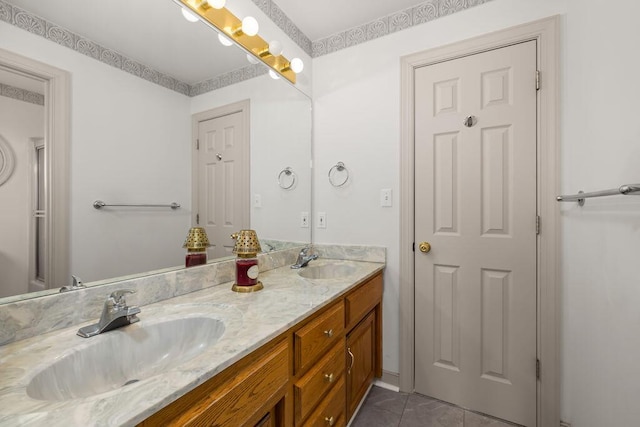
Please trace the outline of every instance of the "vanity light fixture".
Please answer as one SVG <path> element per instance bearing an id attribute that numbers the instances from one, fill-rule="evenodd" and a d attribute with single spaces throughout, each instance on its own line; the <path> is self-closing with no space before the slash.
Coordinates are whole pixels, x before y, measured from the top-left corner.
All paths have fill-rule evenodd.
<path id="1" fill-rule="evenodd" d="M 284 69 L 290 69 L 295 73 L 297 74 L 303 71 L 304 65 L 303 61 L 299 58 L 293 58 L 287 67 L 286 65 Z"/>
<path id="2" fill-rule="evenodd" d="M 292 83 L 296 84 L 296 73 L 294 68 L 301 71 L 302 67 L 295 66 L 285 57 L 281 54 L 282 44 L 276 43 L 272 46 L 258 35 L 259 26 L 257 20 L 252 17 L 245 17 L 242 21 L 224 7 L 217 8 L 220 0 L 174 0 L 174 2 L 187 9 L 197 16 L 205 23 L 243 48 L 249 53 L 266 65 L 278 76 L 282 76 Z"/>
<path id="3" fill-rule="evenodd" d="M 280 78 L 277 72 L 273 70 L 269 70 L 269 75 L 272 79 L 277 80 Z"/>
<path id="4" fill-rule="evenodd" d="M 247 54 L 246 56 L 249 63 L 254 64 L 254 65 L 259 63 L 260 61 L 254 56 L 250 54 Z"/>
<path id="5" fill-rule="evenodd" d="M 218 39 L 221 44 L 228 47 L 233 45 L 233 43 L 229 38 L 225 36 L 221 33 L 218 33 Z"/>
<path id="6" fill-rule="evenodd" d="M 267 56 L 278 56 L 282 54 L 283 49 L 282 45 L 279 41 L 275 40 L 273 40 L 269 42 L 268 47 L 258 54 L 262 58 L 263 58 Z"/>
<path id="7" fill-rule="evenodd" d="M 181 10 L 183 17 L 188 21 L 194 23 L 199 21 L 199 19 L 197 15 L 196 15 L 188 9 L 184 7 Z"/>
<path id="8" fill-rule="evenodd" d="M 226 2 L 226 0 L 207 0 L 206 2 L 210 5 L 215 9 L 221 9 L 225 6 Z"/>
<path id="9" fill-rule="evenodd" d="M 259 25 L 256 19 L 252 16 L 248 16 L 243 18 L 241 27 L 235 30 L 233 35 L 239 35 L 240 32 L 252 37 L 258 34 L 259 29 Z"/>

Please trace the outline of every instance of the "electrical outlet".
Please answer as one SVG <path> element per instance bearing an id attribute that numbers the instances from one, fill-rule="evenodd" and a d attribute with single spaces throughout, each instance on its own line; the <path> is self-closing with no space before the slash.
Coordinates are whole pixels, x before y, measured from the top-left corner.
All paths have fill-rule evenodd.
<path id="1" fill-rule="evenodd" d="M 392 205 L 392 190 L 390 189 L 382 189 L 380 193 L 380 206 L 383 207 L 391 207 Z"/>
<path id="2" fill-rule="evenodd" d="M 256 208 L 260 208 L 262 207 L 261 200 L 261 195 L 259 194 L 254 194 L 253 202 L 253 206 Z"/>
<path id="3" fill-rule="evenodd" d="M 326 228 L 326 213 L 324 212 L 318 212 L 317 227 L 318 228 Z"/>
<path id="4" fill-rule="evenodd" d="M 300 223 L 300 227 L 303 228 L 309 228 L 309 216 L 308 212 L 301 212 Z"/>

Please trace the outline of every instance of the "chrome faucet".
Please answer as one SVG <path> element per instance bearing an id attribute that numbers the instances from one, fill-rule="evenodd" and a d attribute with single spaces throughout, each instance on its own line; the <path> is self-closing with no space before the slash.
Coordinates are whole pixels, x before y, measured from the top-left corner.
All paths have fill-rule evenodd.
<path id="1" fill-rule="evenodd" d="M 131 307 L 127 306 L 125 299 L 125 295 L 131 293 L 136 293 L 132 290 L 117 290 L 110 294 L 106 301 L 105 301 L 101 317 L 98 323 L 81 328 L 77 331 L 77 335 L 87 338 L 130 324 L 140 321 L 136 315 L 141 312 L 140 308 L 135 306 Z"/>
<path id="2" fill-rule="evenodd" d="M 61 293 L 75 290 L 84 289 L 87 287 L 83 285 L 82 280 L 77 277 L 72 275 L 72 277 L 73 281 L 71 286 L 64 286 L 60 288 L 59 292 Z"/>
<path id="3" fill-rule="evenodd" d="M 307 266 L 309 262 L 318 258 L 318 255 L 315 254 L 309 255 L 308 254 L 310 248 L 308 247 L 304 247 L 300 252 L 297 259 L 296 263 L 292 265 L 291 266 L 292 269 L 297 269 L 302 268 Z"/>

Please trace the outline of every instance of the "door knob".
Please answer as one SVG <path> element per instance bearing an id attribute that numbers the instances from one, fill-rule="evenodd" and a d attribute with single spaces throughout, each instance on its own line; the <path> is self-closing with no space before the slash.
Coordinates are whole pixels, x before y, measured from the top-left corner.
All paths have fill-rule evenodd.
<path id="1" fill-rule="evenodd" d="M 430 252 L 431 248 L 431 245 L 427 242 L 422 242 L 419 244 L 419 248 L 421 252 L 426 253 Z"/>

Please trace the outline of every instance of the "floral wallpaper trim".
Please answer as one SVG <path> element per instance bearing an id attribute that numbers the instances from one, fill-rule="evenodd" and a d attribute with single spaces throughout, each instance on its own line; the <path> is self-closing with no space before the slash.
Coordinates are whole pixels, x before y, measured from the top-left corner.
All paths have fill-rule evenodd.
<path id="1" fill-rule="evenodd" d="M 348 29 L 316 41 L 312 42 L 312 57 L 318 57 L 369 41 L 374 39 L 449 15 L 456 13 L 480 4 L 486 3 L 492 0 L 431 0 L 407 9 L 396 12 L 359 26 Z"/>
<path id="2" fill-rule="evenodd" d="M 26 102 L 38 105 L 44 106 L 44 95 L 24 89 L 0 83 L 0 96 L 2 96 Z"/>
<path id="3" fill-rule="evenodd" d="M 305 52 L 310 56 L 312 56 L 312 42 L 279 7 L 273 0 L 252 0 L 279 28 Z"/>

